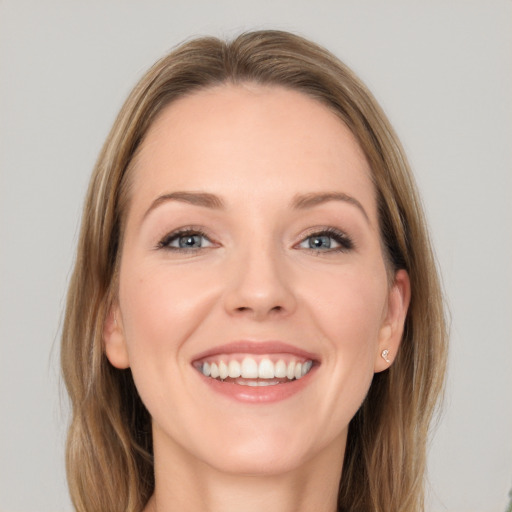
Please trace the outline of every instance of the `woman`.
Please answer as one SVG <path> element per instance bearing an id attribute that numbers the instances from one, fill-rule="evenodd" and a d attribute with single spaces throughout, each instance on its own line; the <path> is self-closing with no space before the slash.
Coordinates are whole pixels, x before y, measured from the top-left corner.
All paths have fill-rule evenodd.
<path id="1" fill-rule="evenodd" d="M 80 511 L 260 510 L 299 511 L 422 511 L 427 431 L 441 389 L 447 349 L 441 292 L 421 208 L 412 177 L 396 136 L 374 99 L 352 72 L 325 50 L 297 36 L 275 30 L 243 34 L 229 44 L 210 37 L 188 42 L 157 63 L 142 79 L 123 106 L 96 165 L 86 201 L 75 269 L 70 286 L 62 346 L 62 367 L 74 410 L 67 445 L 68 478 L 74 506 Z"/>

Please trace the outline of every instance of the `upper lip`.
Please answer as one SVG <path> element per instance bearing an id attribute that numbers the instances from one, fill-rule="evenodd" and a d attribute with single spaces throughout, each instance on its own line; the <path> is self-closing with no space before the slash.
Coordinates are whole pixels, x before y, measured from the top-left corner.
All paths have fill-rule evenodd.
<path id="1" fill-rule="evenodd" d="M 284 342 L 278 341 L 251 341 L 241 340 L 213 347 L 196 355 L 193 359 L 198 360 L 213 356 L 220 354 L 225 354 L 242 353 L 259 355 L 284 353 L 294 355 L 308 360 L 319 361 L 319 356 L 313 353 Z"/>

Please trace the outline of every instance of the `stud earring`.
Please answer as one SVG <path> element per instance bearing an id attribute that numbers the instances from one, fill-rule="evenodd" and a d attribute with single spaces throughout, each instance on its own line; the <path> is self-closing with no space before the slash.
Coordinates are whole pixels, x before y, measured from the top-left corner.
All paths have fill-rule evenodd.
<path id="1" fill-rule="evenodd" d="M 392 362 L 391 361 L 388 357 L 389 353 L 389 351 L 390 350 L 386 349 L 382 351 L 381 355 L 384 360 L 388 363 Z"/>

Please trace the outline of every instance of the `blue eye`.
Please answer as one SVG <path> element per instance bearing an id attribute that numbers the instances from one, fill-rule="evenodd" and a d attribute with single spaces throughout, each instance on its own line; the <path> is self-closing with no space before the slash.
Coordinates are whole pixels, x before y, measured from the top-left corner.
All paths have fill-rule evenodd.
<path id="1" fill-rule="evenodd" d="M 204 233 L 198 231 L 188 230 L 171 233 L 162 239 L 159 243 L 157 247 L 176 251 L 192 251 L 212 246 L 212 243 Z"/>
<path id="2" fill-rule="evenodd" d="M 332 243 L 333 241 L 331 237 L 324 235 L 318 235 L 316 236 L 308 237 L 307 242 L 308 240 L 308 247 L 312 249 L 331 249 Z"/>
<path id="3" fill-rule="evenodd" d="M 354 245 L 351 239 L 342 232 L 332 228 L 313 233 L 303 240 L 299 245 L 300 248 L 308 249 L 317 252 L 339 252 L 346 251 L 353 249 Z"/>
<path id="4" fill-rule="evenodd" d="M 175 239 L 176 245 L 180 248 L 197 248 L 202 247 L 203 241 L 202 236 L 197 234 L 188 235 L 180 236 Z M 170 246 L 175 246 L 174 243 L 171 243 Z"/>

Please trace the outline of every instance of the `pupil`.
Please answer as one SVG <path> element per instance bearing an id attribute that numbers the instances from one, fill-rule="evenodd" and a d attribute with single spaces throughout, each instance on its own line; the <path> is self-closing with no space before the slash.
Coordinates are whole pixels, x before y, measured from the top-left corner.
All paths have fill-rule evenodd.
<path id="1" fill-rule="evenodd" d="M 179 246 L 183 248 L 198 247 L 202 246 L 201 245 L 200 236 L 198 235 L 191 235 L 187 236 L 184 236 L 179 239 Z"/>
<path id="2" fill-rule="evenodd" d="M 317 236 L 310 239 L 310 248 L 330 248 L 331 244 L 330 242 L 330 238 L 331 237 L 323 235 L 325 236 Z"/>

